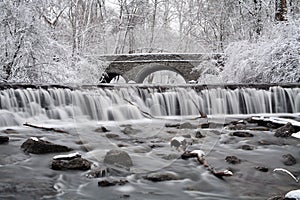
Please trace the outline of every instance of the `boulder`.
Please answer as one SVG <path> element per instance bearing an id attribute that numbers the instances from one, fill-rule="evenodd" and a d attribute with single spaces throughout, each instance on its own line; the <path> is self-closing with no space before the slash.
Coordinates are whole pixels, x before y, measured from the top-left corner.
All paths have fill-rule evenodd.
<path id="1" fill-rule="evenodd" d="M 186 147 L 187 143 L 186 139 L 184 137 L 180 136 L 178 137 L 174 137 L 172 138 L 170 143 L 171 147 L 179 148 L 181 145 L 183 148 Z"/>
<path id="2" fill-rule="evenodd" d="M 105 154 L 104 163 L 109 164 L 110 164 L 123 167 L 129 167 L 133 166 L 133 163 L 128 153 L 124 151 L 120 150 L 111 150 Z"/>
<path id="3" fill-rule="evenodd" d="M 255 169 L 262 172 L 267 172 L 270 170 L 266 167 L 262 166 L 256 166 Z"/>
<path id="4" fill-rule="evenodd" d="M 39 139 L 35 137 L 32 137 L 28 139 L 21 145 L 21 147 L 26 153 L 41 154 L 51 153 L 60 152 L 67 152 L 72 150 L 72 149 L 66 146 L 56 144 L 46 141 Z"/>
<path id="5" fill-rule="evenodd" d="M 228 156 L 225 158 L 226 162 L 227 162 L 231 164 L 240 164 L 241 162 L 241 160 L 235 156 Z"/>
<path id="6" fill-rule="evenodd" d="M 111 179 L 105 179 L 98 181 L 98 186 L 103 187 L 107 187 L 111 186 L 120 185 L 118 186 L 125 185 L 127 182 L 128 184 L 128 181 L 124 179 L 113 179 L 109 178 Z"/>
<path id="7" fill-rule="evenodd" d="M 75 159 L 67 160 L 53 160 L 52 163 L 51 168 L 54 170 L 89 170 L 91 168 L 92 162 L 89 161 L 83 158 L 73 158 Z"/>
<path id="8" fill-rule="evenodd" d="M 295 134 L 295 129 L 292 125 L 291 123 L 287 123 L 287 124 L 277 129 L 276 130 L 274 136 L 277 137 L 290 137 L 294 132 Z"/>
<path id="9" fill-rule="evenodd" d="M 144 177 L 144 179 L 154 182 L 158 182 L 174 180 L 178 180 L 179 178 L 175 173 L 171 172 L 160 172 L 156 173 L 153 173 L 148 175 Z"/>
<path id="10" fill-rule="evenodd" d="M 294 156 L 290 154 L 286 154 L 282 156 L 283 160 L 282 161 L 285 165 L 290 166 L 295 165 L 297 162 Z"/>
<path id="11" fill-rule="evenodd" d="M 238 132 L 234 132 L 230 135 L 234 136 L 239 137 L 253 137 L 253 134 L 252 134 L 248 132 L 240 131 L 236 131 Z"/>
<path id="12" fill-rule="evenodd" d="M 198 130 L 197 132 L 196 130 L 195 137 L 195 138 L 199 138 L 198 139 L 205 137 L 205 135 L 204 135 Z"/>
<path id="13" fill-rule="evenodd" d="M 9 141 L 9 137 L 7 136 L 0 136 L 0 144 L 8 143 Z"/>

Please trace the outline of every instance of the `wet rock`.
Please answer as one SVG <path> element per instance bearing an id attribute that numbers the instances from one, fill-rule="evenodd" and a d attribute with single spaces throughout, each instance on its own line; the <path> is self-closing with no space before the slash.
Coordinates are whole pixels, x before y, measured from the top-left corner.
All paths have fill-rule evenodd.
<path id="1" fill-rule="evenodd" d="M 128 194 L 124 194 L 120 196 L 121 199 L 130 198 L 130 195 Z"/>
<path id="2" fill-rule="evenodd" d="M 266 167 L 262 166 L 256 166 L 255 169 L 262 172 L 267 172 L 270 170 Z"/>
<path id="3" fill-rule="evenodd" d="M 36 154 L 42 154 L 60 152 L 67 152 L 72 150 L 71 148 L 61 145 L 56 144 L 46 141 L 34 137 L 27 139 L 21 146 L 21 147 L 24 151 L 24 152 Z"/>
<path id="4" fill-rule="evenodd" d="M 230 130 L 245 130 L 247 128 L 245 124 L 231 124 L 226 127 Z"/>
<path id="5" fill-rule="evenodd" d="M 182 135 L 182 137 L 187 138 L 191 138 L 191 135 L 189 134 L 184 134 L 186 135 Z"/>
<path id="6" fill-rule="evenodd" d="M 128 181 L 124 179 L 104 179 L 99 181 L 98 182 L 98 186 L 103 187 L 107 187 L 111 186 L 120 185 L 118 186 L 125 185 L 127 182 L 128 184 Z"/>
<path id="7" fill-rule="evenodd" d="M 102 132 L 110 132 L 110 130 L 109 130 L 105 127 L 101 126 L 101 127 L 95 129 L 94 131 L 97 132 L 101 133 Z"/>
<path id="8" fill-rule="evenodd" d="M 297 162 L 294 156 L 290 154 L 286 154 L 282 156 L 283 160 L 282 161 L 285 165 L 290 166 L 295 165 Z"/>
<path id="9" fill-rule="evenodd" d="M 253 137 L 253 134 L 252 134 L 248 132 L 244 132 L 236 131 L 238 132 L 234 132 L 230 135 L 234 136 L 239 137 Z"/>
<path id="10" fill-rule="evenodd" d="M 96 168 L 91 170 L 87 175 L 88 178 L 99 178 L 103 177 L 108 176 L 109 172 L 109 169 L 105 167 L 98 167 Z"/>
<path id="11" fill-rule="evenodd" d="M 179 123 L 169 124 L 171 123 L 167 123 L 166 122 L 165 127 L 170 128 L 176 128 L 180 126 L 180 124 Z"/>
<path id="12" fill-rule="evenodd" d="M 180 158 L 182 156 L 179 154 L 177 154 L 173 153 L 175 154 L 170 154 L 162 156 L 163 159 L 168 160 L 172 160 Z"/>
<path id="13" fill-rule="evenodd" d="M 202 129 L 206 129 L 211 128 L 212 129 L 223 128 L 224 126 L 225 125 L 220 123 L 208 122 L 210 123 L 205 123 L 200 125 L 200 126 Z"/>
<path id="14" fill-rule="evenodd" d="M 228 156 L 225 158 L 226 162 L 227 162 L 231 164 L 240 164 L 241 162 L 241 160 L 235 156 Z"/>
<path id="15" fill-rule="evenodd" d="M 158 182 L 174 180 L 178 180 L 179 178 L 175 173 L 169 172 L 160 172 L 156 173 L 153 173 L 148 175 L 144 177 L 144 179 L 154 182 Z"/>
<path id="16" fill-rule="evenodd" d="M 197 127 L 197 126 L 192 124 L 188 122 L 186 122 L 184 123 L 179 125 L 178 128 L 181 129 L 196 129 Z"/>
<path id="17" fill-rule="evenodd" d="M 14 134 L 18 133 L 16 130 L 8 128 L 9 129 L 2 130 L 3 133 L 8 134 Z"/>
<path id="18" fill-rule="evenodd" d="M 106 137 L 110 139 L 117 138 L 120 136 L 117 134 L 109 133 L 105 135 L 107 136 Z"/>
<path id="19" fill-rule="evenodd" d="M 0 136 L 0 144 L 8 143 L 9 141 L 9 137 L 7 136 Z"/>
<path id="20" fill-rule="evenodd" d="M 54 170 L 89 170 L 91 168 L 92 162 L 89 161 L 83 158 L 75 158 L 71 160 L 53 160 L 52 163 L 51 168 Z"/>
<path id="21" fill-rule="evenodd" d="M 131 126 L 129 126 L 125 127 L 122 131 L 124 134 L 128 135 L 132 135 L 136 134 L 140 132 L 140 130 L 132 128 Z"/>
<path id="22" fill-rule="evenodd" d="M 243 145 L 242 144 L 241 149 L 246 150 L 252 150 L 255 148 L 253 146 L 245 144 L 246 145 Z"/>
<path id="23" fill-rule="evenodd" d="M 109 164 L 115 165 L 118 166 L 129 167 L 133 166 L 133 164 L 131 159 L 127 152 L 119 150 L 111 150 L 105 154 L 104 163 Z"/>
<path id="24" fill-rule="evenodd" d="M 186 147 L 187 143 L 187 142 L 184 137 L 180 136 L 178 137 L 173 137 L 171 140 L 171 147 L 179 148 L 180 146 L 182 147 Z"/>
<path id="25" fill-rule="evenodd" d="M 291 123 L 287 123 L 287 124 L 277 129 L 276 130 L 275 134 L 273 135 L 276 137 L 290 137 L 294 132 L 295 134 L 295 130 Z"/>
<path id="26" fill-rule="evenodd" d="M 126 185 L 124 184 L 128 183 L 128 181 L 124 179 L 113 179 L 109 178 L 111 179 L 105 179 L 98 181 L 98 186 L 102 187 L 106 187 L 118 185 Z"/>
<path id="27" fill-rule="evenodd" d="M 198 139 L 205 137 L 199 130 L 197 132 L 196 130 L 195 137 L 195 138 L 199 138 Z"/>

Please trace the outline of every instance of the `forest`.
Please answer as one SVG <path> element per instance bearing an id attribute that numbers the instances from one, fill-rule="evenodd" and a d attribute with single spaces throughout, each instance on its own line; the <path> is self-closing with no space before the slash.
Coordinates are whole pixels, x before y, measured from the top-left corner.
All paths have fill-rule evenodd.
<path id="1" fill-rule="evenodd" d="M 198 78 L 204 82 L 214 80 L 218 77 L 218 81 L 236 83 L 259 83 L 300 82 L 300 0 L 152 0 L 8 0 L 0 0 L 0 82 L 47 83 L 60 83 L 97 84 L 101 75 L 108 64 L 96 58 L 100 54 L 109 54 L 167 52 L 223 53 L 227 56 L 225 65 L 218 68 L 212 68 L 210 63 L 202 63 L 194 69 L 203 71 L 203 76 Z"/>

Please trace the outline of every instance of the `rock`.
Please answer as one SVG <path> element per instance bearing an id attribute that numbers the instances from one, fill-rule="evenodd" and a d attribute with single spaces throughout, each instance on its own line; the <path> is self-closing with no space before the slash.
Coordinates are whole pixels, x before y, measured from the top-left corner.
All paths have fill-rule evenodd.
<path id="1" fill-rule="evenodd" d="M 225 158 L 226 162 L 227 162 L 231 164 L 240 164 L 241 162 L 241 160 L 235 156 L 228 156 Z"/>
<path id="2" fill-rule="evenodd" d="M 105 154 L 104 163 L 109 164 L 120 166 L 126 167 L 130 167 L 133 166 L 132 160 L 131 159 L 127 152 L 119 150 L 111 150 Z"/>
<path id="3" fill-rule="evenodd" d="M 296 200 L 300 200 L 300 189 L 296 189 L 298 190 L 293 190 L 287 193 L 285 196 L 284 200 L 288 200 L 286 199 L 293 200 L 291 199 Z"/>
<path id="4" fill-rule="evenodd" d="M 297 162 L 294 156 L 290 154 L 286 154 L 282 156 L 283 160 L 282 162 L 286 165 L 289 166 L 295 165 Z"/>
<path id="5" fill-rule="evenodd" d="M 42 154 L 60 152 L 67 152 L 72 150 L 71 148 L 61 145 L 56 144 L 46 141 L 33 137 L 31 138 L 26 140 L 21 146 L 21 147 L 25 152 L 29 153 L 38 154 Z"/>
<path id="6" fill-rule="evenodd" d="M 128 181 L 124 179 L 118 179 L 120 180 L 114 179 L 105 179 L 98 181 L 98 186 L 102 187 L 106 187 L 118 185 L 126 185 L 124 184 L 128 183 Z"/>
<path id="7" fill-rule="evenodd" d="M 253 150 L 254 148 L 254 147 L 246 144 L 244 145 L 243 146 L 242 144 L 241 149 L 246 150 Z"/>
<path id="8" fill-rule="evenodd" d="M 3 133 L 8 134 L 14 134 L 18 133 L 16 130 L 8 128 L 9 129 L 2 130 Z"/>
<path id="9" fill-rule="evenodd" d="M 109 172 L 109 169 L 105 167 L 98 167 L 96 168 L 91 170 L 87 175 L 88 178 L 99 178 L 103 177 L 108 176 Z"/>
<path id="10" fill-rule="evenodd" d="M 230 135 L 234 136 L 239 137 L 253 137 L 253 134 L 247 132 L 237 131 L 238 132 L 234 132 Z"/>
<path id="11" fill-rule="evenodd" d="M 7 136 L 0 136 L 0 144 L 8 143 L 9 141 L 9 137 Z"/>
<path id="12" fill-rule="evenodd" d="M 294 132 L 295 134 L 295 130 L 291 123 L 287 123 L 287 124 L 277 129 L 276 130 L 274 136 L 277 137 L 290 137 Z"/>
<path id="13" fill-rule="evenodd" d="M 182 135 L 182 137 L 187 138 L 191 138 L 191 135 L 189 134 L 184 134 L 186 135 Z"/>
<path id="14" fill-rule="evenodd" d="M 120 196 L 121 199 L 128 198 L 130 198 L 130 195 L 128 194 L 124 194 Z"/>
<path id="15" fill-rule="evenodd" d="M 195 138 L 199 138 L 198 139 L 205 137 L 206 136 L 202 135 L 202 133 L 198 130 L 197 132 L 196 130 L 195 137 Z"/>
<path id="16" fill-rule="evenodd" d="M 110 139 L 114 138 L 118 138 L 120 136 L 117 134 L 110 133 L 106 134 L 106 137 Z"/>
<path id="17" fill-rule="evenodd" d="M 241 124 L 237 123 L 239 124 L 231 124 L 226 127 L 230 130 L 245 130 L 247 128 L 245 124 Z"/>
<path id="18" fill-rule="evenodd" d="M 262 172 L 267 172 L 270 170 L 266 167 L 262 166 L 256 166 L 255 169 Z"/>
<path id="19" fill-rule="evenodd" d="M 132 135 L 136 134 L 140 132 L 140 130 L 136 129 L 134 129 L 130 126 L 125 127 L 122 131 L 124 134 L 128 135 Z"/>
<path id="20" fill-rule="evenodd" d="M 180 126 L 180 124 L 178 123 L 170 124 L 172 123 L 166 123 L 165 126 L 167 128 L 176 128 Z"/>
<path id="21" fill-rule="evenodd" d="M 213 129 L 223 128 L 224 126 L 224 124 L 220 123 L 211 122 L 207 123 L 204 123 L 199 126 L 203 129 L 210 129 L 208 128 Z"/>
<path id="22" fill-rule="evenodd" d="M 110 132 L 110 130 L 109 130 L 105 127 L 101 126 L 101 127 L 95 129 L 94 131 L 97 132 L 101 133 L 102 132 Z"/>
<path id="23" fill-rule="evenodd" d="M 192 123 L 186 122 L 184 123 L 179 125 L 178 128 L 179 129 L 195 129 L 198 127 L 195 125 L 190 124 Z"/>
<path id="24" fill-rule="evenodd" d="M 80 158 L 81 156 L 81 154 L 77 152 L 74 153 L 66 155 L 58 155 L 53 157 L 54 160 L 71 160 L 75 158 Z"/>
<path id="25" fill-rule="evenodd" d="M 180 136 L 178 137 L 174 137 L 172 138 L 170 143 L 171 147 L 179 148 L 180 146 L 182 147 L 186 147 L 187 143 L 187 142 L 184 137 Z"/>
<path id="26" fill-rule="evenodd" d="M 153 173 L 148 175 L 144 177 L 145 179 L 153 182 L 158 182 L 174 180 L 178 180 L 179 178 L 175 173 L 171 172 L 160 172 L 156 173 Z"/>
<path id="27" fill-rule="evenodd" d="M 71 160 L 53 160 L 52 163 L 51 168 L 54 170 L 89 170 L 91 168 L 92 162 L 89 161 L 83 158 L 75 158 Z"/>

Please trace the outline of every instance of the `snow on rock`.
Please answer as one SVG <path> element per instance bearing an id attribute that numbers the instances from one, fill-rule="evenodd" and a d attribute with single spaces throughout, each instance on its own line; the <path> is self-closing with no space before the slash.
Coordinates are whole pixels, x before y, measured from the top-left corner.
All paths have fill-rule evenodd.
<path id="1" fill-rule="evenodd" d="M 298 133 L 294 133 L 290 136 L 300 139 L 300 132 L 296 132 Z"/>
<path id="2" fill-rule="evenodd" d="M 187 142 L 184 137 L 180 136 L 176 137 L 173 137 L 171 140 L 171 147 L 174 147 L 179 148 L 181 146 L 185 147 L 187 144 Z"/>
<path id="3" fill-rule="evenodd" d="M 74 152 L 76 153 L 73 153 L 65 155 L 58 155 L 53 157 L 54 160 L 70 160 L 76 158 L 80 158 L 81 156 L 82 155 L 78 152 Z"/>
<path id="4" fill-rule="evenodd" d="M 285 198 L 295 199 L 296 200 L 300 200 L 300 189 L 296 190 L 293 190 L 289 192 L 285 195 Z"/>

